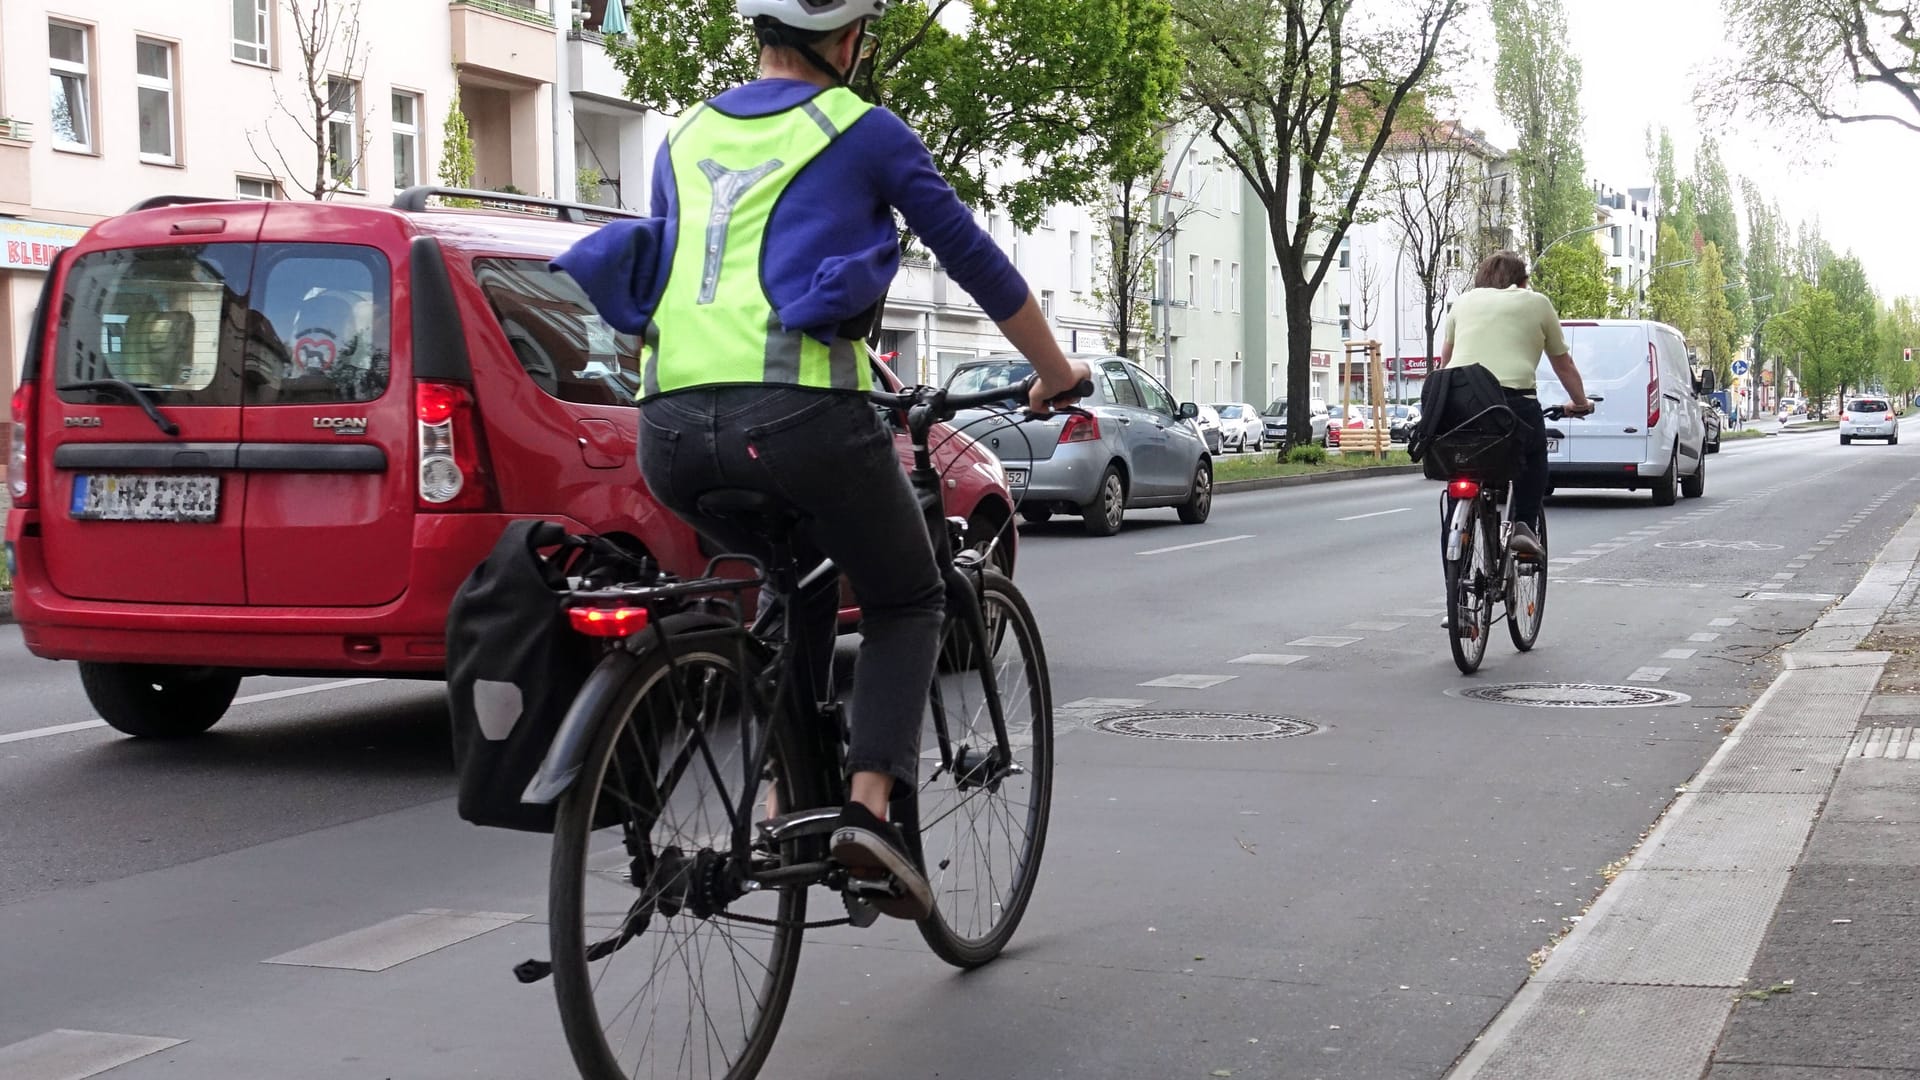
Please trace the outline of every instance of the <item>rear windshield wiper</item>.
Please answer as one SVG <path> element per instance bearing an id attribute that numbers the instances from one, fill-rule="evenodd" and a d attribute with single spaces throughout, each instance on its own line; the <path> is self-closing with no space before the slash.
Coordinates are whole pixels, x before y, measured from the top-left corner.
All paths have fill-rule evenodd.
<path id="1" fill-rule="evenodd" d="M 56 390 L 63 391 L 76 390 L 111 391 L 133 404 L 137 404 L 162 432 L 170 437 L 179 435 L 179 428 L 176 424 L 161 413 L 153 400 L 142 387 L 127 380 L 115 378 L 85 380 L 59 385 Z"/>

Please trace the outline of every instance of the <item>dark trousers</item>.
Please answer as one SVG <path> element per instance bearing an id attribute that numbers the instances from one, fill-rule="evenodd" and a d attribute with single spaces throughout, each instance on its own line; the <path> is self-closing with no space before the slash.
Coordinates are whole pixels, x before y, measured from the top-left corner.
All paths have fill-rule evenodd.
<path id="1" fill-rule="evenodd" d="M 702 518 L 694 509 L 699 496 L 720 488 L 754 490 L 805 517 L 795 548 L 803 574 L 824 556 L 832 559 L 850 584 L 861 609 L 861 643 L 850 707 L 849 770 L 887 773 L 909 786 L 918 785 L 919 743 L 943 620 L 944 587 L 921 511 L 896 455 L 893 436 L 864 397 L 856 394 L 773 387 L 728 387 L 675 393 L 643 403 L 639 465 L 653 496 L 726 551 L 769 558 L 769 540 L 731 522 Z M 791 616 L 794 638 L 817 673 L 831 653 L 838 604 L 837 590 L 828 588 L 801 599 Z"/>
<path id="2" fill-rule="evenodd" d="M 1538 531 L 1541 511 L 1549 480 L 1544 417 L 1537 396 L 1508 389 L 1506 394 L 1508 403 L 1521 424 L 1518 435 L 1521 465 L 1512 487 L 1512 518 Z"/>

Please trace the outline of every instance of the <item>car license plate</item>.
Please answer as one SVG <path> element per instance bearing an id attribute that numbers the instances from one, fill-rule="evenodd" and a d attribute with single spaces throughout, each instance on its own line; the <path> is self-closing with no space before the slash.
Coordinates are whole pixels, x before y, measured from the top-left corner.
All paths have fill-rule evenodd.
<path id="1" fill-rule="evenodd" d="M 1028 469 L 1005 469 L 1008 486 L 1025 486 L 1028 480 Z"/>
<path id="2" fill-rule="evenodd" d="M 70 513 L 75 520 L 210 523 L 218 519 L 220 483 L 216 475 L 163 475 L 79 474 L 74 477 Z"/>
<path id="3" fill-rule="evenodd" d="M 1550 438 L 1546 440 L 1546 449 L 1549 454 L 1555 453 L 1559 450 L 1560 444 L 1560 439 Z"/>

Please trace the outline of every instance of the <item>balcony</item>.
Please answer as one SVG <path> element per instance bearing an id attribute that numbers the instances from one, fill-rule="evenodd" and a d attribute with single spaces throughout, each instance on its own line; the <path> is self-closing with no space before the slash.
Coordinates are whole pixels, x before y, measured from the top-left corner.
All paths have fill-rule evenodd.
<path id="1" fill-rule="evenodd" d="M 0 117 L 0 214 L 23 215 L 28 213 L 32 205 L 30 157 L 31 127 L 29 122 Z"/>
<path id="2" fill-rule="evenodd" d="M 463 70 L 488 72 L 521 83 L 552 84 L 557 74 L 553 21 L 548 14 L 512 0 L 451 0 L 449 7 L 453 60 Z"/>

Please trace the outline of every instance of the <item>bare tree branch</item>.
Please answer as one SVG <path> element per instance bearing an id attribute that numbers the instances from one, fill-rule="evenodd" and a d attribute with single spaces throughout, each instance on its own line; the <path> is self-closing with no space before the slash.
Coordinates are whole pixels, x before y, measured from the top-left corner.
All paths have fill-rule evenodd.
<path id="1" fill-rule="evenodd" d="M 354 189 L 371 143 L 370 107 L 364 99 L 363 77 L 372 46 L 363 44 L 359 0 L 282 0 L 294 35 L 298 99 L 290 103 L 275 80 L 273 102 L 277 111 L 291 121 L 299 136 L 292 153 L 278 141 L 270 124 L 258 135 L 271 149 L 279 170 L 256 145 L 254 132 L 246 133 L 254 158 L 285 184 L 299 173 L 289 158 L 307 158 L 310 149 L 313 172 L 311 182 L 295 183 L 298 190 L 316 200 L 325 200 L 339 191 Z M 329 121 L 335 111 L 332 90 L 335 78 L 352 85 L 354 144 L 341 147 L 331 145 Z"/>

